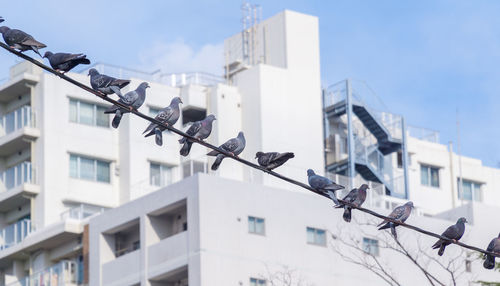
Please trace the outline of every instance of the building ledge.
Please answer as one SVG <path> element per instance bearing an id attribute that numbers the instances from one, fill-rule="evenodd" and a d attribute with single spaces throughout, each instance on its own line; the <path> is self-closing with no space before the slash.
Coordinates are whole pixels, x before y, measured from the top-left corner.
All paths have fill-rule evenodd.
<path id="1" fill-rule="evenodd" d="M 36 196 L 40 191 L 40 186 L 34 184 L 28 183 L 24 183 L 12 189 L 0 192 L 0 212 L 7 212 L 18 207 L 23 205 L 29 202 L 31 196 Z"/>
<path id="2" fill-rule="evenodd" d="M 23 127 L 1 137 L 0 138 L 0 156 L 6 156 L 16 152 L 17 151 L 29 148 L 30 146 L 30 142 L 39 138 L 40 134 L 40 130 L 36 128 L 30 127 Z"/>
<path id="3" fill-rule="evenodd" d="M 36 84 L 39 80 L 39 76 L 27 73 L 22 73 L 9 80 L 4 84 L 0 86 L 0 102 L 8 102 L 22 95 L 29 93 L 31 89 L 27 86 Z"/>

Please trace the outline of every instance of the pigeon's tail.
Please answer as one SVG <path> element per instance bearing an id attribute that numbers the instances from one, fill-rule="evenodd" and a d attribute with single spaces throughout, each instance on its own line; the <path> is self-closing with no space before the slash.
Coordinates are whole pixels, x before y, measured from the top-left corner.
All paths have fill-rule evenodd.
<path id="1" fill-rule="evenodd" d="M 215 161 L 211 167 L 212 170 L 215 171 L 217 170 L 222 162 L 223 158 L 226 157 L 221 154 L 217 156 Z"/>
<path id="2" fill-rule="evenodd" d="M 183 144 L 187 141 L 186 137 L 182 137 L 182 138 L 177 141 L 181 144 Z"/>
<path id="3" fill-rule="evenodd" d="M 114 113 L 118 110 L 119 110 L 119 107 L 114 105 L 110 107 L 104 111 L 105 114 L 109 114 Z"/>
<path id="4" fill-rule="evenodd" d="M 185 141 L 180 151 L 180 155 L 184 156 L 185 157 L 189 155 L 191 147 L 193 143 L 189 141 Z"/>
<path id="5" fill-rule="evenodd" d="M 41 57 L 42 57 L 42 56 L 39 51 L 38 48 L 40 47 L 35 46 L 31 46 L 31 49 Z M 40 48 L 42 48 L 41 46 Z"/>
<path id="6" fill-rule="evenodd" d="M 216 156 L 220 153 L 218 151 L 214 150 L 210 151 L 212 152 L 207 153 L 207 156 Z"/>
<path id="7" fill-rule="evenodd" d="M 120 111 L 117 111 L 112 121 L 112 125 L 114 128 L 118 128 L 119 125 L 122 117 L 122 115 Z"/>
<path id="8" fill-rule="evenodd" d="M 155 128 L 154 128 L 156 124 L 154 123 L 150 123 L 146 129 L 144 130 L 143 134 L 146 134 L 145 137 L 148 137 L 154 134 L 155 130 Z"/>
<path id="9" fill-rule="evenodd" d="M 114 81 L 114 85 L 115 84 L 121 89 L 128 85 L 130 82 L 130 80 L 124 80 L 118 79 Z"/>
<path id="10" fill-rule="evenodd" d="M 445 244 L 442 244 L 438 252 L 438 255 L 441 256 L 443 255 L 445 250 L 446 246 Z"/>
<path id="11" fill-rule="evenodd" d="M 437 241 L 432 247 L 432 249 L 435 249 L 440 248 L 443 243 L 443 242 L 441 239 Z"/>
<path id="12" fill-rule="evenodd" d="M 395 226 L 392 224 L 391 223 L 390 229 L 391 227 L 391 232 L 395 239 L 397 239 L 397 234 Z"/>
<path id="13" fill-rule="evenodd" d="M 380 225 L 382 225 L 385 221 L 384 222 L 378 225 L 379 226 L 381 226 L 381 227 L 378 228 L 378 230 L 380 230 L 387 229 L 391 227 L 391 223 L 390 222 L 384 223 L 386 224 L 382 226 Z"/>
<path id="14" fill-rule="evenodd" d="M 343 216 L 344 221 L 348 222 L 348 224 L 351 220 L 351 208 L 347 206 L 345 206 L 345 208 Z"/>
<path id="15" fill-rule="evenodd" d="M 493 269 L 495 266 L 495 257 L 490 255 L 486 255 L 486 258 L 483 264 L 484 268 L 489 269 Z"/>
<path id="16" fill-rule="evenodd" d="M 155 140 L 155 141 L 158 146 L 162 146 L 162 133 L 160 129 L 156 128 L 154 131 L 155 135 L 156 133 Z"/>

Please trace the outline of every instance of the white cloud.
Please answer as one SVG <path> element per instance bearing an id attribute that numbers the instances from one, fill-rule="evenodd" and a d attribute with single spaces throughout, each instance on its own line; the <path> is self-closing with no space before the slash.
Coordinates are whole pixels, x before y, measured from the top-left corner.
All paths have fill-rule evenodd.
<path id="1" fill-rule="evenodd" d="M 223 51 L 223 43 L 213 44 L 205 44 L 197 50 L 183 41 L 185 40 L 180 39 L 173 42 L 158 42 L 154 43 L 149 47 L 139 53 L 140 65 L 141 69 L 150 71 L 160 69 L 164 72 L 170 73 L 183 72 L 206 72 L 218 75 L 222 75 L 224 62 Z"/>

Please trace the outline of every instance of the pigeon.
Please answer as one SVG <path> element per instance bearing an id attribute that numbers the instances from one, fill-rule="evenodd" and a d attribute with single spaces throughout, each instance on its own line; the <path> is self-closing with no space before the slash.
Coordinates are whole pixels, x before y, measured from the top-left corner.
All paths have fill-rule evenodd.
<path id="1" fill-rule="evenodd" d="M 43 58 L 47 58 L 52 68 L 59 72 L 65 73 L 69 71 L 75 67 L 80 64 L 90 64 L 90 60 L 86 58 L 86 55 L 82 54 L 58 53 L 53 53 L 48 51 L 44 54 Z"/>
<path id="2" fill-rule="evenodd" d="M 359 207 L 363 204 L 366 199 L 366 194 L 367 196 L 366 190 L 370 188 L 368 186 L 367 184 L 363 184 L 358 188 L 352 189 L 343 199 L 343 201 L 350 203 L 355 206 Z M 336 208 L 344 208 L 344 211 L 343 218 L 346 222 L 350 222 L 351 220 L 351 207 L 345 204 L 341 204 L 336 206 Z"/>
<path id="3" fill-rule="evenodd" d="M 183 102 L 180 97 L 176 97 L 171 100 L 170 105 L 162 109 L 157 115 L 155 119 L 168 126 L 173 126 L 178 120 L 180 115 L 179 104 Z M 167 129 L 154 123 L 150 123 L 149 125 L 143 133 L 147 133 L 144 137 L 148 137 L 156 133 L 155 141 L 158 146 L 162 146 L 162 132 Z"/>
<path id="4" fill-rule="evenodd" d="M 441 236 L 442 236 L 456 242 L 457 241 L 462 237 L 465 231 L 465 223 L 468 223 L 467 222 L 466 218 L 462 217 L 460 218 L 459 218 L 456 224 L 449 227 L 443 232 Z M 441 256 L 444 254 L 445 249 L 447 245 L 451 244 L 451 242 L 447 240 L 439 239 L 432 247 L 432 249 L 436 249 L 439 248 L 438 255 Z"/>
<path id="5" fill-rule="evenodd" d="M 340 204 L 334 192 L 340 189 L 344 189 L 345 187 L 337 184 L 333 181 L 325 177 L 317 175 L 315 173 L 312 169 L 308 169 L 307 172 L 308 178 L 308 182 L 311 187 L 317 191 L 328 195 L 333 201 L 335 205 L 339 205 Z"/>
<path id="6" fill-rule="evenodd" d="M 201 140 L 206 139 L 211 134 L 213 121 L 217 118 L 213 115 L 209 115 L 204 119 L 193 123 L 186 132 L 189 135 L 197 138 Z M 189 155 L 190 150 L 193 143 L 193 141 L 183 136 L 178 142 L 183 145 L 180 151 L 180 155 L 185 156 Z"/>
<path id="7" fill-rule="evenodd" d="M 0 32 L 3 36 L 5 43 L 11 47 L 19 50 L 22 52 L 28 50 L 32 50 L 41 56 L 38 49 L 45 48 L 46 45 L 37 41 L 30 35 L 20 30 L 15 29 L 11 29 L 5 26 L 0 27 Z"/>
<path id="8" fill-rule="evenodd" d="M 2 16 L 0 16 L 0 23 L 4 22 L 4 20 Z"/>
<path id="9" fill-rule="evenodd" d="M 268 170 L 272 170 L 282 165 L 288 161 L 289 159 L 294 158 L 294 153 L 290 152 L 283 153 L 273 152 L 263 153 L 265 152 L 257 152 L 255 158 L 258 159 L 258 162 L 260 166 L 264 167 Z"/>
<path id="10" fill-rule="evenodd" d="M 500 235 L 499 233 L 498 237 L 493 239 L 488 246 L 486 250 L 490 252 L 498 253 L 497 257 L 500 257 Z M 490 255 L 486 255 L 486 259 L 483 264 L 484 268 L 489 269 L 493 269 L 495 266 L 495 256 Z"/>
<path id="11" fill-rule="evenodd" d="M 101 92 L 108 95 L 115 93 L 121 98 L 123 97 L 120 90 L 129 84 L 131 80 L 126 80 L 118 79 L 105 75 L 99 73 L 96 69 L 93 68 L 89 70 L 88 74 L 90 77 L 90 83 L 93 89 Z"/>
<path id="12" fill-rule="evenodd" d="M 146 88 L 150 87 L 147 82 L 143 82 L 135 90 L 128 92 L 121 98 L 117 101 L 129 106 L 129 109 L 125 109 L 118 106 L 114 105 L 107 109 L 104 113 L 108 114 L 111 113 L 115 113 L 112 123 L 113 128 L 118 128 L 123 114 L 127 113 L 135 109 L 136 111 L 144 103 L 146 94 Z"/>
<path id="13" fill-rule="evenodd" d="M 243 132 L 239 132 L 237 137 L 231 139 L 227 141 L 223 144 L 218 147 L 230 153 L 234 156 L 238 156 L 244 149 L 246 145 L 246 141 Z M 226 156 L 226 155 L 220 153 L 215 150 L 212 151 L 206 154 L 209 156 L 216 156 L 216 159 L 211 168 L 213 171 L 217 170 L 222 161 Z"/>
<path id="14" fill-rule="evenodd" d="M 414 202 L 410 201 L 405 204 L 401 206 L 396 207 L 388 216 L 388 217 L 401 222 L 405 222 L 407 220 L 411 213 L 412 207 L 413 209 L 413 203 Z M 392 236 L 393 235 L 397 240 L 397 233 L 395 228 L 399 225 L 384 219 L 384 221 L 383 222 L 378 225 L 380 231 L 381 230 L 389 228 L 391 229 Z"/>

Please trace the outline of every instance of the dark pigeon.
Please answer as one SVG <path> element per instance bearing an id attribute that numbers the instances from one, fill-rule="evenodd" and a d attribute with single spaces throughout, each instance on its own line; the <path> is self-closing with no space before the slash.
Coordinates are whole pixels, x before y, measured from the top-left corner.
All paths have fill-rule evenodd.
<path id="1" fill-rule="evenodd" d="M 218 147 L 220 148 L 234 155 L 234 156 L 238 156 L 244 149 L 246 145 L 246 141 L 243 132 L 239 132 L 237 137 L 231 139 L 227 141 L 223 144 Z M 226 155 L 220 153 L 215 150 L 212 151 L 206 154 L 209 156 L 216 156 L 216 159 L 211 168 L 213 171 L 217 170 L 220 165 L 222 161 L 226 156 Z"/>
<path id="2" fill-rule="evenodd" d="M 411 211 L 413 207 L 413 202 L 410 201 L 405 204 L 401 206 L 396 207 L 388 216 L 388 217 L 401 222 L 405 222 L 407 220 L 411 213 Z M 391 229 L 392 236 L 393 235 L 396 239 L 397 237 L 396 227 L 399 225 L 386 220 L 383 221 L 383 222 L 378 225 L 380 231 L 381 230 L 389 228 Z"/>
<path id="3" fill-rule="evenodd" d="M 497 253 L 496 257 L 500 257 L 500 235 L 499 233 L 498 237 L 493 239 L 488 246 L 486 250 L 490 252 L 492 252 Z M 495 267 L 495 256 L 490 255 L 486 255 L 486 259 L 483 264 L 484 268 L 489 269 L 494 269 Z"/>
<path id="4" fill-rule="evenodd" d="M 146 94 L 146 88 L 150 87 L 147 82 L 143 82 L 134 90 L 127 93 L 121 98 L 117 101 L 130 107 L 129 109 L 125 109 L 118 106 L 114 105 L 107 109 L 104 113 L 108 114 L 111 113 L 115 113 L 112 123 L 113 128 L 118 128 L 123 114 L 127 113 L 135 109 L 136 111 L 144 103 Z"/>
<path id="5" fill-rule="evenodd" d="M 467 222 L 466 218 L 462 217 L 460 218 L 459 218 L 456 224 L 449 227 L 443 232 L 441 236 L 448 238 L 454 241 L 458 241 L 463 235 L 465 231 L 465 223 L 468 223 Z M 447 240 L 439 239 L 431 248 L 435 249 L 439 248 L 438 255 L 441 256 L 444 254 L 445 249 L 447 245 L 451 244 L 451 242 Z"/>
<path id="6" fill-rule="evenodd" d="M 107 95 L 115 93 L 121 98 L 123 97 L 120 90 L 129 84 L 131 80 L 126 80 L 118 79 L 105 75 L 99 73 L 96 69 L 93 68 L 89 70 L 88 74 L 90 77 L 90 83 L 93 89 L 101 92 Z"/>
<path id="7" fill-rule="evenodd" d="M 264 167 L 268 170 L 272 170 L 282 165 L 289 160 L 289 159 L 294 158 L 294 153 L 290 152 L 283 153 L 273 152 L 266 152 L 268 153 L 261 152 L 257 152 L 255 158 L 258 159 L 258 162 L 260 166 Z"/>
<path id="8" fill-rule="evenodd" d="M 20 30 L 16 29 L 11 29 L 5 26 L 0 27 L 0 32 L 3 36 L 5 43 L 11 47 L 19 50 L 23 52 L 27 50 L 32 50 L 41 56 L 38 50 L 46 47 L 46 45 L 37 41 L 30 35 Z"/>
<path id="9" fill-rule="evenodd" d="M 200 140 L 206 139 L 211 134 L 213 122 L 216 119 L 214 115 L 208 115 L 205 119 L 192 123 L 188 130 L 185 132 L 189 135 L 195 137 Z M 183 145 L 180 151 L 180 155 L 184 156 L 188 156 L 193 142 L 192 140 L 185 137 L 182 137 L 178 142 Z"/>
<path id="10" fill-rule="evenodd" d="M 178 120 L 180 115 L 179 104 L 183 102 L 180 97 L 176 97 L 171 100 L 170 105 L 162 109 L 155 118 L 155 119 L 168 126 L 173 126 Z M 163 126 L 159 126 L 155 123 L 151 123 L 142 134 L 147 133 L 144 137 L 148 137 L 156 133 L 155 141 L 157 145 L 162 146 L 162 132 L 167 129 Z"/>
<path id="11" fill-rule="evenodd" d="M 50 64 L 52 68 L 59 72 L 65 73 L 69 71 L 75 67 L 80 64 L 90 64 L 90 60 L 86 58 L 86 55 L 82 54 L 58 53 L 54 53 L 47 51 L 43 57 L 48 59 Z"/>
<path id="12" fill-rule="evenodd" d="M 317 175 L 315 173 L 312 169 L 308 169 L 307 172 L 308 178 L 308 182 L 311 187 L 317 191 L 328 195 L 333 201 L 336 205 L 340 204 L 334 192 L 340 189 L 344 189 L 345 187 L 337 184 L 333 181 L 325 177 Z"/>
<path id="13" fill-rule="evenodd" d="M 367 184 L 363 184 L 358 188 L 352 189 L 343 199 L 343 201 L 350 203 L 354 206 L 359 207 L 365 202 L 367 194 L 366 190 L 370 188 L 368 186 Z M 344 208 L 344 211 L 343 218 L 346 222 L 350 222 L 351 220 L 351 213 L 352 209 L 350 206 L 341 203 L 340 205 L 336 206 L 336 208 Z"/>

